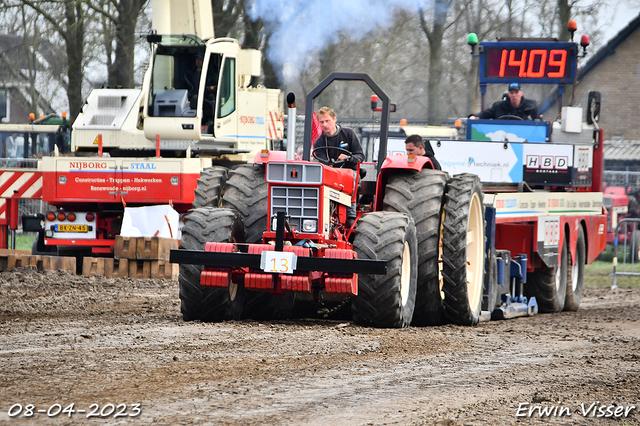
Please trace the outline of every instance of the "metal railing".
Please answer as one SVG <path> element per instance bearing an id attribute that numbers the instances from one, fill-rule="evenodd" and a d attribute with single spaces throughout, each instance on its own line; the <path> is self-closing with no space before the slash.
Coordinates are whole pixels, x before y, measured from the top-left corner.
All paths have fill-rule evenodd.
<path id="1" fill-rule="evenodd" d="M 619 221 L 616 227 L 613 249 L 613 280 L 612 289 L 617 288 L 617 276 L 640 276 L 640 218 L 626 218 Z M 620 243 L 622 239 L 622 271 L 618 271 L 618 250 Z"/>
<path id="2" fill-rule="evenodd" d="M 18 169 L 25 168 L 37 169 L 38 165 L 39 158 L 0 158 L 0 168 L 16 168 Z"/>
<path id="3" fill-rule="evenodd" d="M 603 170 L 603 180 L 608 186 L 617 187 L 630 187 L 635 189 L 640 188 L 640 172 L 636 171 L 628 171 L 630 170 L 623 171 Z"/>

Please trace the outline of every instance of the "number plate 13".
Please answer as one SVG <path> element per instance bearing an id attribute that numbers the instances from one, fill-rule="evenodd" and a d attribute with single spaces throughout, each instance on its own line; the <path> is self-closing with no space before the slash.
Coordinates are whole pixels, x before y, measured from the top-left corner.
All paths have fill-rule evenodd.
<path id="1" fill-rule="evenodd" d="M 295 253 L 289 252 L 267 251 L 263 251 L 261 254 L 261 269 L 265 271 L 265 272 L 293 274 L 297 265 L 297 257 Z"/>

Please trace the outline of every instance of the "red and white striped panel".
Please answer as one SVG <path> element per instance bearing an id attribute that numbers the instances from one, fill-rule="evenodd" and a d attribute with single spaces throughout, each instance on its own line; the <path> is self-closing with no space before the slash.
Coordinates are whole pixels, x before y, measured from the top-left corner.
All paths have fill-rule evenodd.
<path id="1" fill-rule="evenodd" d="M 282 130 L 284 127 L 284 114 L 280 115 L 275 111 L 269 111 L 269 121 L 268 125 L 269 133 L 269 139 L 283 139 Z M 281 123 L 281 126 L 277 125 Z"/>
<path id="2" fill-rule="evenodd" d="M 38 171 L 0 170 L 0 220 L 7 220 L 7 205 L 6 198 L 40 199 L 42 195 L 42 173 Z"/>
<path id="3" fill-rule="evenodd" d="M 42 173 L 39 171 L 16 171 L 0 170 L 0 198 L 10 198 L 14 197 L 21 198 L 41 198 L 42 192 Z"/>

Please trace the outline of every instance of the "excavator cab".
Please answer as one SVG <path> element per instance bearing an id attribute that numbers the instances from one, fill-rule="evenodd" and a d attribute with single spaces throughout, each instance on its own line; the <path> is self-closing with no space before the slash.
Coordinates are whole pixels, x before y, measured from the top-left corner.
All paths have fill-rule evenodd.
<path id="1" fill-rule="evenodd" d="M 228 92 L 233 92 L 235 87 L 230 84 L 230 79 L 220 79 L 224 54 L 207 49 L 207 43 L 194 35 L 152 35 L 148 37 L 154 46 L 153 62 L 146 95 L 147 99 L 145 107 L 145 136 L 153 140 L 158 133 L 164 139 L 189 139 L 200 140 L 204 136 L 214 136 L 214 122 L 216 117 L 225 114 L 227 100 L 231 98 Z M 221 100 L 218 96 L 219 88 L 223 95 Z M 225 69 L 222 74 L 229 74 L 229 70 Z"/>

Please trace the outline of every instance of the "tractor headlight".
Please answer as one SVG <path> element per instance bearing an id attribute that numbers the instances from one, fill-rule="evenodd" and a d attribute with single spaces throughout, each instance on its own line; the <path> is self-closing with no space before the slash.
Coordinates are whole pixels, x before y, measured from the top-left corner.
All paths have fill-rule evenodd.
<path id="1" fill-rule="evenodd" d="M 306 219 L 307 220 L 303 220 L 302 227 L 302 231 L 308 233 L 313 233 L 317 232 L 317 222 L 316 220 Z"/>
<path id="2" fill-rule="evenodd" d="M 277 229 L 277 219 L 275 216 L 272 218 L 271 229 L 274 233 Z"/>

